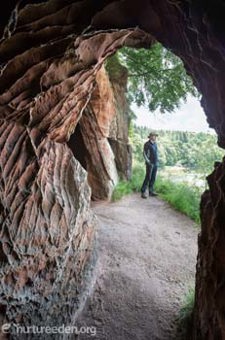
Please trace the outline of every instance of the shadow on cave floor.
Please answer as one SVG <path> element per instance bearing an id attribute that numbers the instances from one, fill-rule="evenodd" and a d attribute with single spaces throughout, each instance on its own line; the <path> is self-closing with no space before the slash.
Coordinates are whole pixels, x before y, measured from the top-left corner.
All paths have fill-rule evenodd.
<path id="1" fill-rule="evenodd" d="M 134 194 L 114 203 L 93 203 L 93 209 L 100 221 L 97 236 L 98 259 L 97 264 L 97 277 L 93 292 L 88 298 L 84 310 L 80 316 L 77 325 L 96 327 L 96 338 L 108 340 L 134 340 L 176 339 L 177 325 L 176 320 L 185 294 L 194 281 L 197 246 L 197 229 L 193 227 L 194 222 L 185 216 L 175 211 L 166 203 L 157 198 L 142 200 L 139 194 Z M 93 338 L 93 335 L 84 334 L 77 336 L 79 340 Z"/>

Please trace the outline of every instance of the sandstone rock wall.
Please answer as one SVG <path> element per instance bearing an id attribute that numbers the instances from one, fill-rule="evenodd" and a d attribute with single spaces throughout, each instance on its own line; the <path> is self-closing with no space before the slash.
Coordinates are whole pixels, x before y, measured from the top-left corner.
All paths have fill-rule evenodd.
<path id="1" fill-rule="evenodd" d="M 82 116 L 74 133 L 70 138 L 68 144 L 74 153 L 75 158 L 79 160 L 82 165 L 88 172 L 88 182 L 92 191 L 92 199 L 110 199 L 113 189 L 118 182 L 119 178 L 128 179 L 131 177 L 132 160 L 132 153 L 128 138 L 129 114 L 129 108 L 126 97 L 127 80 L 128 76 L 127 69 L 119 63 L 119 60 L 114 56 L 106 59 L 107 70 L 103 64 L 97 73 L 95 80 L 95 86 L 91 95 L 90 100 Z M 82 139 L 82 146 L 76 147 Z"/>
<path id="2" fill-rule="evenodd" d="M 95 133 L 102 134 L 102 129 L 93 130 L 93 126 L 97 126 L 97 119 L 89 103 L 95 87 L 96 77 L 106 58 L 123 45 L 149 47 L 154 38 L 181 57 L 188 72 L 192 77 L 202 96 L 201 102 L 210 126 L 216 130 L 220 146 L 225 147 L 225 106 L 224 85 L 225 59 L 224 40 L 225 26 L 224 22 L 225 10 L 224 1 L 184 0 L 132 0 L 118 1 L 102 0 L 98 1 L 50 0 L 41 4 L 25 5 L 34 1 L 20 1 L 6 30 L 1 23 L 0 28 L 4 35 L 0 47 L 1 80 L 0 85 L 0 169 L 0 189 L 1 271 L 1 309 L 8 321 L 27 323 L 34 321 L 45 322 L 46 311 L 53 311 L 48 320 L 60 322 L 74 314 L 66 302 L 78 296 L 75 287 L 79 287 L 83 269 L 88 257 L 83 255 L 79 261 L 80 249 L 91 249 L 93 225 L 88 203 L 89 191 L 84 173 L 67 144 L 76 129 L 78 129 L 79 142 L 74 148 L 83 147 L 86 140 L 85 130 L 90 131 L 90 140 Z M 224 315 L 225 303 L 224 280 L 225 275 L 224 262 L 225 255 L 224 244 L 224 164 L 224 160 L 210 178 L 210 190 L 202 198 L 202 230 L 199 240 L 200 250 L 198 258 L 197 275 L 196 310 L 193 339 L 224 339 Z M 98 158 L 88 165 L 94 167 L 103 150 L 108 148 L 109 144 L 96 142 L 95 149 L 99 151 Z M 10 14 L 12 0 L 6 7 L 6 13 L 1 7 L 1 15 Z M 107 183 L 110 183 L 112 170 L 107 168 L 104 174 L 110 173 Z M 83 156 L 81 160 L 88 167 L 87 159 Z M 97 183 L 95 177 L 91 184 Z"/>
<path id="3" fill-rule="evenodd" d="M 16 25 L 2 40 L 0 48 L 1 71 L 0 96 L 0 218 L 1 243 L 0 247 L 1 265 L 1 294 L 0 301 L 2 322 L 16 323 L 22 325 L 60 325 L 73 323 L 79 304 L 79 298 L 85 282 L 84 274 L 92 252 L 95 222 L 89 207 L 91 194 L 88 182 L 93 185 L 93 198 L 108 197 L 112 188 L 112 182 L 118 180 L 113 153 L 107 138 L 115 111 L 109 102 L 99 101 L 99 96 L 106 95 L 104 81 L 108 82 L 108 78 L 101 68 L 106 58 L 127 41 L 144 41 L 147 35 L 137 30 L 125 30 L 80 36 L 81 31 L 87 26 L 93 13 L 97 11 L 98 7 L 92 6 L 90 1 L 78 2 L 53 0 L 46 4 L 25 7 L 19 14 Z M 80 24 L 81 14 L 88 8 L 88 14 Z M 80 155 L 81 159 L 79 163 L 73 155 Z M 113 94 L 109 90 L 109 100 Z M 80 163 L 85 167 L 88 173 L 81 166 Z M 85 149 L 86 155 L 81 153 Z"/>
<path id="4" fill-rule="evenodd" d="M 116 114 L 110 125 L 109 142 L 114 153 L 117 170 L 120 178 L 123 179 L 130 179 L 131 175 L 132 167 L 132 151 L 131 146 L 129 143 L 128 135 L 129 121 L 129 106 L 126 97 L 128 76 L 128 72 L 126 68 L 120 64 L 119 60 L 116 56 L 112 56 L 107 63 L 107 71 L 114 95 L 115 100 L 115 104 Z"/>
<path id="5" fill-rule="evenodd" d="M 97 72 L 95 82 L 95 87 L 91 95 L 89 103 L 83 113 L 78 125 L 68 143 L 72 150 L 74 150 L 74 155 L 81 163 L 88 173 L 88 182 L 92 191 L 92 199 L 110 199 L 113 188 L 118 183 L 118 176 L 115 161 L 115 157 L 108 141 L 109 131 L 110 124 L 116 114 L 115 104 L 115 100 L 109 79 L 103 65 L 100 70 Z M 80 138 L 83 142 L 82 152 L 77 151 L 77 143 Z"/>
<path id="6" fill-rule="evenodd" d="M 215 164 L 215 169 L 212 174 L 207 177 L 209 188 L 202 196 L 201 205 L 201 214 L 202 226 L 198 241 L 199 252 L 198 255 L 196 283 L 196 298 L 194 318 L 194 326 L 193 339 L 225 339 L 225 331 L 224 298 L 225 294 L 224 279 L 225 266 L 224 255 L 224 244 L 225 240 L 224 221 L 224 211 L 225 167 L 225 162 Z"/>

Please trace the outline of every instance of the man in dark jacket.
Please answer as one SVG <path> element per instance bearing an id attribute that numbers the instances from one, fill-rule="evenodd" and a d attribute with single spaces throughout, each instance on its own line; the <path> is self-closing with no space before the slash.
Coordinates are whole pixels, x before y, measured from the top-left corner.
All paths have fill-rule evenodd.
<path id="1" fill-rule="evenodd" d="M 146 190 L 148 186 L 149 193 L 149 196 L 157 196 L 157 195 L 154 191 L 154 185 L 156 177 L 158 165 L 158 153 L 156 141 L 156 137 L 159 135 L 157 133 L 151 132 L 148 137 L 150 139 L 144 145 L 143 155 L 145 160 L 146 166 L 146 173 L 145 178 L 143 184 L 141 188 L 141 197 L 143 198 L 147 198 Z"/>

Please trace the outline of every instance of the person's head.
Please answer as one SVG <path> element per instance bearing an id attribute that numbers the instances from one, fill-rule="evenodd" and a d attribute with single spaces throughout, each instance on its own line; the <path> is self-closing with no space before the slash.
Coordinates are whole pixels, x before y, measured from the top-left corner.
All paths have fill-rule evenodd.
<path id="1" fill-rule="evenodd" d="M 150 141 L 155 142 L 157 137 L 158 137 L 158 134 L 154 132 L 150 132 L 148 137 Z"/>

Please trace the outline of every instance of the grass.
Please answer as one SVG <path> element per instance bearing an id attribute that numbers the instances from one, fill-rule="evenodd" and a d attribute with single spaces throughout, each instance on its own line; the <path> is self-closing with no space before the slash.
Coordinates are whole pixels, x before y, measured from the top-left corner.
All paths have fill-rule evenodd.
<path id="1" fill-rule="evenodd" d="M 177 321 L 177 339 L 182 339 L 182 340 L 191 338 L 191 333 L 193 318 L 193 314 L 195 295 L 195 291 L 193 287 L 190 287 L 184 297 L 181 309 L 180 310 L 179 315 Z"/>
<path id="2" fill-rule="evenodd" d="M 160 176 L 157 176 L 155 187 L 156 193 L 157 191 L 160 197 L 166 201 L 177 210 L 183 213 L 188 216 L 198 224 L 200 223 L 199 206 L 201 193 L 199 189 L 183 183 L 175 183 L 169 180 L 161 178 Z M 133 169 L 133 173 L 132 177 L 130 181 L 121 181 L 115 188 L 112 197 L 112 201 L 116 201 L 120 199 L 124 196 L 129 194 L 133 192 L 139 192 L 145 175 L 145 171 L 143 166 L 137 165 Z"/>
<path id="3" fill-rule="evenodd" d="M 201 193 L 199 189 L 184 183 L 175 183 L 171 181 L 163 179 L 158 176 L 155 187 L 157 192 L 159 193 L 161 197 L 169 203 L 177 210 L 183 213 L 188 216 L 198 224 L 200 223 L 200 218 L 199 209 Z"/>
<path id="4" fill-rule="evenodd" d="M 112 201 L 116 201 L 120 199 L 124 196 L 129 194 L 133 192 L 140 192 L 141 184 L 142 184 L 145 173 L 143 168 L 139 166 L 135 166 L 133 169 L 133 172 L 132 177 L 130 181 L 120 181 L 116 187 L 114 189 L 112 197 Z"/>

